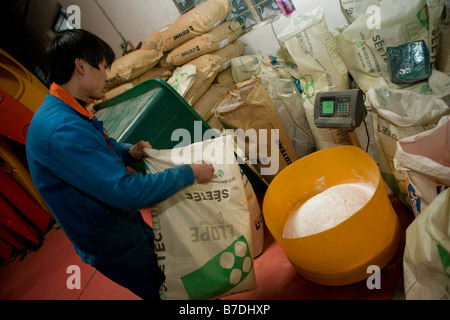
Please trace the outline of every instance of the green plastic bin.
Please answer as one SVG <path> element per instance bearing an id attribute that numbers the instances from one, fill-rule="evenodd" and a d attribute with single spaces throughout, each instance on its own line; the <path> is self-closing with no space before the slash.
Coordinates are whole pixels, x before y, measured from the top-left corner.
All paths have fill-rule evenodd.
<path id="1" fill-rule="evenodd" d="M 218 135 L 184 99 L 164 80 L 157 78 L 146 81 L 119 95 L 95 106 L 96 116 L 103 124 L 109 135 L 118 141 L 135 144 L 141 140 L 146 140 L 156 149 L 171 149 L 175 147 L 185 146 L 203 140 L 204 134 L 209 129 L 206 137 L 210 138 Z M 265 193 L 268 186 L 261 177 L 246 164 L 242 163 L 241 167 L 251 183 L 256 193 Z M 172 133 L 178 129 L 185 129 L 189 132 L 190 140 L 176 133 L 172 140 Z M 244 161 L 238 158 L 239 163 Z"/>

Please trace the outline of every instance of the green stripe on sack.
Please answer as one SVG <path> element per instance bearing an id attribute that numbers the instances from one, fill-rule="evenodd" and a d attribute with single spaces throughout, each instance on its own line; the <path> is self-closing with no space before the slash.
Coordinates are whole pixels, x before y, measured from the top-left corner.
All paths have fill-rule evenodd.
<path id="1" fill-rule="evenodd" d="M 443 269 L 447 276 L 450 278 L 450 254 L 442 247 L 438 244 L 437 247 L 441 260 L 443 267 Z"/>
<path id="2" fill-rule="evenodd" d="M 245 279 L 252 269 L 253 265 L 249 246 L 244 236 L 241 236 L 228 247 L 207 262 L 200 268 L 180 278 L 191 300 L 211 299 L 229 291 L 241 283 Z"/>

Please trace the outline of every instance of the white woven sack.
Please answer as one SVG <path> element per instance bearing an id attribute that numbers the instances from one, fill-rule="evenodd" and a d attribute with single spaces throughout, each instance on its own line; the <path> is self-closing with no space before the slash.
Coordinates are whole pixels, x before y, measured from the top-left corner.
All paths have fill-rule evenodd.
<path id="1" fill-rule="evenodd" d="M 159 263 L 166 276 L 166 280 L 161 288 L 161 299 L 209 299 L 249 290 L 256 289 L 256 284 L 252 254 L 251 255 L 252 239 L 248 205 L 239 167 L 234 156 L 234 144 L 231 137 L 222 137 L 193 144 L 187 147 L 170 150 L 145 149 L 150 158 L 144 159 L 149 172 L 155 173 L 183 163 L 192 163 L 203 160 L 213 163 L 215 173 L 212 182 L 205 184 L 195 184 L 184 189 L 151 208 L 153 228 L 158 237 L 154 236 L 159 249 L 157 253 Z"/>

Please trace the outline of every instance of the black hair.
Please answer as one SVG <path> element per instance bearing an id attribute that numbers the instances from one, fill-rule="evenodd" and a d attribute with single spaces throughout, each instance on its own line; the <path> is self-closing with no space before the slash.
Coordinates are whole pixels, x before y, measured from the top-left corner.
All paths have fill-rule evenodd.
<path id="1" fill-rule="evenodd" d="M 79 58 L 83 59 L 93 67 L 98 69 L 100 64 L 105 60 L 108 67 L 112 64 L 115 58 L 114 52 L 108 44 L 97 36 L 85 30 L 79 29 L 70 29 L 57 33 L 52 40 L 48 48 L 46 56 L 46 61 L 48 69 L 48 80 L 50 84 L 54 82 L 58 84 L 66 84 L 71 78 L 75 69 L 75 60 Z"/>

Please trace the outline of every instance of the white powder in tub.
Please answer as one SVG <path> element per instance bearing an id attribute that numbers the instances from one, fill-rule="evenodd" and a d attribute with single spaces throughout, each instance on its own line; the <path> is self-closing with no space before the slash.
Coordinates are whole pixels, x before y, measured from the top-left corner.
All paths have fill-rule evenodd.
<path id="1" fill-rule="evenodd" d="M 368 202 L 375 192 L 375 187 L 367 183 L 351 183 L 333 186 L 318 194 L 308 200 L 288 218 L 283 231 L 283 238 L 292 239 L 308 236 L 327 230 L 336 226 L 351 216 L 363 207 Z"/>

